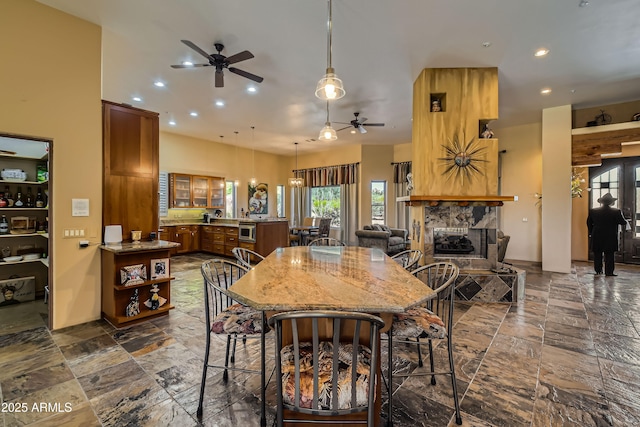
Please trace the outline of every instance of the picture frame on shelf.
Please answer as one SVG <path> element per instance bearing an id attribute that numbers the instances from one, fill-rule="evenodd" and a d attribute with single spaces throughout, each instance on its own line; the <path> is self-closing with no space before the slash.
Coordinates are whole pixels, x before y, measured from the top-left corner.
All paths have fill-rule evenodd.
<path id="1" fill-rule="evenodd" d="M 151 280 L 169 278 L 169 258 L 164 258 L 160 259 L 151 259 L 150 263 Z"/>
<path id="2" fill-rule="evenodd" d="M 121 275 L 121 285 L 126 286 L 131 286 L 143 283 L 147 280 L 147 275 L 146 266 L 143 264 L 122 267 L 120 271 Z"/>

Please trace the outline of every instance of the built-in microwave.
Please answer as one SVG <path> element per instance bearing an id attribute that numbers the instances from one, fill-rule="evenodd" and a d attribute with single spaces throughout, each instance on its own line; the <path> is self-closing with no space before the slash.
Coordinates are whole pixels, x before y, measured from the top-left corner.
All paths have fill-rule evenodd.
<path id="1" fill-rule="evenodd" d="M 256 233 L 256 224 L 249 222 L 239 222 L 239 241 L 255 243 Z"/>

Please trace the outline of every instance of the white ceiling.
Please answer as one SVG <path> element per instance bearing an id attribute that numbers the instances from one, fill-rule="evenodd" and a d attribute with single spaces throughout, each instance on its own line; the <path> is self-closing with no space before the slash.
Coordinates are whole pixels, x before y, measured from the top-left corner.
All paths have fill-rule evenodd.
<path id="1" fill-rule="evenodd" d="M 300 141 L 300 153 L 327 149 L 327 145 L 407 143 L 411 141 L 412 83 L 423 68 L 452 67 L 499 67 L 500 118 L 490 126 L 496 128 L 539 121 L 542 108 L 571 104 L 580 108 L 640 99 L 640 0 L 590 0 L 587 7 L 579 7 L 580 0 L 333 0 L 333 65 L 348 94 L 330 105 L 330 121 L 349 122 L 356 110 L 373 122 L 385 122 L 385 127 L 368 128 L 368 134 L 340 132 L 338 141 L 330 143 L 313 142 L 325 121 L 326 105 L 314 96 L 315 86 L 327 67 L 327 0 L 39 0 L 40 2 L 103 26 L 103 99 L 127 103 L 160 113 L 161 130 L 283 154 L 294 154 L 294 141 Z M 265 78 L 254 95 L 245 91 L 251 81 L 225 70 L 225 88 L 214 88 L 214 68 L 173 69 L 169 66 L 189 59 L 200 64 L 207 61 L 179 41 L 187 38 L 208 52 L 215 53 L 213 42 L 223 42 L 226 57 L 248 49 L 256 57 L 233 66 Z M 533 52 L 542 46 L 551 50 L 547 57 L 534 59 Z M 159 79 L 167 84 L 164 89 L 155 88 L 153 82 Z M 539 91 L 548 86 L 553 92 L 543 97 Z M 213 103 L 222 99 L 227 105 L 221 109 Z M 132 102 L 132 96 L 142 96 L 143 103 Z M 188 115 L 192 110 L 199 113 L 197 119 Z M 167 123 L 172 118 L 178 123 L 173 127 Z"/>

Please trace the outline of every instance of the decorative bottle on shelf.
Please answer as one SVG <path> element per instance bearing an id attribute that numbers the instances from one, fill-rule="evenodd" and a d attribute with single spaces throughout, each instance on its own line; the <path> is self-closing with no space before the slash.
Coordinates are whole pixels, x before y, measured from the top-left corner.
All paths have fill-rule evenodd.
<path id="1" fill-rule="evenodd" d="M 5 198 L 5 193 L 1 192 L 0 193 L 0 208 L 4 208 L 8 207 L 8 203 L 6 197 Z"/>
<path id="2" fill-rule="evenodd" d="M 43 197 L 41 188 L 38 188 L 36 197 L 35 202 L 35 207 L 38 208 L 43 208 L 45 205 L 44 197 Z"/>
<path id="3" fill-rule="evenodd" d="M 13 197 L 11 193 L 8 185 L 6 185 L 5 188 L 5 197 L 7 200 L 7 207 L 12 207 L 14 206 L 14 202 Z"/>
<path id="4" fill-rule="evenodd" d="M 34 206 L 34 202 L 33 195 L 31 189 L 31 187 L 27 187 L 27 190 L 25 207 L 29 208 L 33 208 Z"/>
<path id="5" fill-rule="evenodd" d="M 0 234 L 8 234 L 9 232 L 9 224 L 5 215 L 2 215 L 2 217 L 0 221 Z"/>
<path id="6" fill-rule="evenodd" d="M 24 206 L 24 201 L 22 200 L 22 196 L 21 187 L 19 187 L 17 188 L 16 197 L 14 203 L 14 207 L 19 208 L 25 207 Z"/>

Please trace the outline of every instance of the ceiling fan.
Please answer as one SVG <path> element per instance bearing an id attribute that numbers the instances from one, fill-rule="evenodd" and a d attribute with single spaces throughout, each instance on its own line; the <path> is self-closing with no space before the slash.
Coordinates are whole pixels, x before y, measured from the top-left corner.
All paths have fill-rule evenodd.
<path id="1" fill-rule="evenodd" d="M 384 123 L 364 123 L 368 120 L 365 116 L 359 119 L 359 112 L 354 112 L 355 119 L 347 123 L 345 122 L 334 122 L 340 124 L 345 124 L 350 125 L 336 130 L 339 131 L 353 127 L 358 130 L 362 134 L 368 133 L 364 126 L 384 126 Z"/>
<path id="2" fill-rule="evenodd" d="M 215 43 L 214 46 L 218 53 L 209 54 L 189 40 L 181 40 L 181 42 L 196 51 L 207 59 L 209 63 L 203 64 L 189 64 L 171 65 L 172 68 L 190 68 L 215 66 L 215 87 L 224 87 L 223 69 L 227 69 L 231 72 L 259 83 L 263 81 L 262 77 L 234 67 L 229 67 L 229 65 L 242 61 L 250 59 L 254 57 L 252 53 L 246 50 L 231 56 L 227 57 L 221 54 L 225 46 L 221 43 Z"/>

